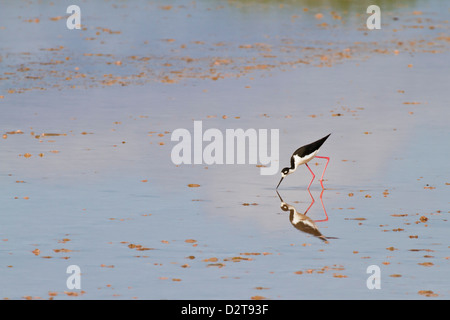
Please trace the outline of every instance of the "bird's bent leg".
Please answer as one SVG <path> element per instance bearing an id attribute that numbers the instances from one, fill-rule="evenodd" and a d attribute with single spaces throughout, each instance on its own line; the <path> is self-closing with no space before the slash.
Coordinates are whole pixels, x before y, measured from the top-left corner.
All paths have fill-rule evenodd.
<path id="1" fill-rule="evenodd" d="M 315 175 L 306 162 L 305 164 L 313 176 L 312 179 L 309 184 L 307 188 L 309 191 L 310 186 L 312 183 L 315 177 Z"/>
<path id="2" fill-rule="evenodd" d="M 316 156 L 316 158 L 320 158 L 327 159 L 327 162 L 324 169 L 321 177 L 320 180 L 321 185 L 324 190 L 323 181 L 322 183 L 324 175 L 324 174 L 327 168 L 330 158 L 328 157 Z"/>

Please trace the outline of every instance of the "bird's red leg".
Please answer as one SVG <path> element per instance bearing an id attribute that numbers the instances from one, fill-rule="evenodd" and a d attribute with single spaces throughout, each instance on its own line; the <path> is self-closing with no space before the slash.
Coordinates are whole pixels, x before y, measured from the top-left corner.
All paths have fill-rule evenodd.
<path id="1" fill-rule="evenodd" d="M 324 190 L 323 181 L 322 183 L 324 175 L 324 174 L 328 165 L 330 158 L 328 157 L 316 156 L 316 158 L 320 158 L 327 159 L 327 162 L 324 169 L 321 177 L 320 180 L 321 185 Z"/>
<path id="2" fill-rule="evenodd" d="M 309 191 L 310 186 L 312 183 L 315 177 L 315 175 L 306 162 L 305 164 L 313 176 L 312 179 L 309 184 L 307 188 Z"/>

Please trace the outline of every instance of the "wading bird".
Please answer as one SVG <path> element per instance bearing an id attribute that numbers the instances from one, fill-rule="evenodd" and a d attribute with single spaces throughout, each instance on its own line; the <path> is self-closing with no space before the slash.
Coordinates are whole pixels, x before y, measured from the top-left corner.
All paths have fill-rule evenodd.
<path id="1" fill-rule="evenodd" d="M 282 169 L 281 174 L 281 179 L 276 188 L 277 190 L 283 179 L 286 177 L 286 176 L 295 172 L 300 165 L 305 164 L 313 176 L 309 184 L 307 189 L 309 189 L 315 177 L 315 175 L 308 165 L 307 163 L 314 158 L 322 158 L 327 160 L 324 170 L 320 179 L 321 186 L 324 188 L 322 183 L 324 174 L 328 164 L 330 158 L 326 157 L 316 156 L 320 148 L 330 135 L 329 133 L 328 135 L 312 143 L 303 146 L 297 149 L 292 155 L 290 161 L 292 167 L 287 167 Z"/>

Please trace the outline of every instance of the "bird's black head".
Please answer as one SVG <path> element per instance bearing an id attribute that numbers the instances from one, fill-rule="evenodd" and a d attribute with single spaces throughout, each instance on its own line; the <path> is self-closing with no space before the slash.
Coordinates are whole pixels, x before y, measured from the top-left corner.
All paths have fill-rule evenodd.
<path id="1" fill-rule="evenodd" d="M 284 167 L 281 171 L 282 178 L 283 177 L 284 177 L 289 174 L 290 169 L 287 167 L 285 169 Z"/>
<path id="2" fill-rule="evenodd" d="M 283 168 L 281 172 L 281 179 L 278 184 L 276 188 L 277 190 L 278 188 L 285 176 L 286 176 L 291 173 L 293 172 L 289 169 L 291 168 L 285 167 L 287 168 Z"/>

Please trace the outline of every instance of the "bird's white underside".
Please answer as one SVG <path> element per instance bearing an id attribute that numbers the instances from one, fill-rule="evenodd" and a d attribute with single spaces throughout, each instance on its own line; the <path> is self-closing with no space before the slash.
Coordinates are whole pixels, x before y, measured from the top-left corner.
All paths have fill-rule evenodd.
<path id="1" fill-rule="evenodd" d="M 292 156 L 294 157 L 295 170 L 300 165 L 305 164 L 311 160 L 315 157 L 319 150 L 314 151 L 316 152 L 311 153 L 311 154 L 304 157 L 300 157 L 300 156 L 296 155 Z"/>

